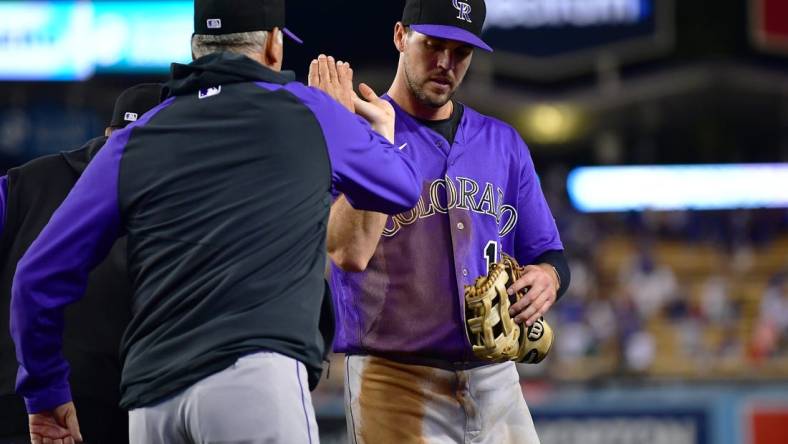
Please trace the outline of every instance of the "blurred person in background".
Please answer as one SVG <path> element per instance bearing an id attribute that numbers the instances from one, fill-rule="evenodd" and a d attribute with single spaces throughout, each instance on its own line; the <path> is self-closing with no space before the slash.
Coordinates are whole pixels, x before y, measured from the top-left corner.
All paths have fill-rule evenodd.
<path id="1" fill-rule="evenodd" d="M 788 344 L 788 273 L 782 272 L 772 278 L 761 299 L 760 311 L 753 343 L 753 357 L 757 362 L 785 351 Z"/>
<path id="2" fill-rule="evenodd" d="M 12 282 L 18 262 L 42 230 L 86 168 L 112 133 L 135 121 L 160 102 L 162 87 L 157 84 L 140 84 L 125 90 L 116 100 L 110 124 L 103 135 L 87 142 L 79 149 L 43 157 L 11 170 L 0 181 L 0 283 L 2 290 L 0 308 L 0 440 L 4 443 L 21 443 L 29 441 L 28 418 L 22 398 L 13 393 L 18 367 L 8 325 Z M 108 256 L 90 275 L 84 298 L 67 310 L 63 344 L 64 355 L 71 363 L 70 381 L 75 402 L 79 407 L 83 436 L 92 443 L 128 443 L 128 413 L 118 407 L 121 364 L 119 356 L 121 337 L 131 316 L 131 288 L 126 271 L 126 244 L 123 238 L 115 243 Z M 47 424 L 52 418 L 32 417 L 29 425 L 32 431 Z"/>
<path id="3" fill-rule="evenodd" d="M 735 274 L 730 266 L 731 270 L 713 273 L 704 280 L 700 291 L 698 313 L 703 329 L 722 332 L 720 340 L 710 351 L 699 350 L 700 353 L 709 353 L 720 358 L 741 355 L 743 342 L 736 328 L 730 328 L 731 325 L 738 325 L 741 321 L 741 305 L 735 301 L 731 276 Z M 692 350 L 690 354 L 695 354 Z"/>
<path id="4" fill-rule="evenodd" d="M 587 257 L 576 257 L 569 261 L 572 272 L 572 285 L 564 296 L 561 304 L 556 307 L 558 315 L 555 329 L 562 333 L 556 337 L 555 351 L 563 363 L 574 366 L 578 365 L 579 360 L 591 356 L 599 356 L 614 351 L 617 339 L 617 318 L 608 293 L 599 291 L 599 283 Z"/>
<path id="5" fill-rule="evenodd" d="M 67 380 L 67 362 L 60 356 L 63 308 L 81 297 L 87 272 L 104 257 L 119 234 L 128 234 L 128 271 L 133 284 L 132 317 L 122 343 L 121 407 L 129 409 L 129 440 L 136 443 L 305 443 L 319 440 L 309 389 L 316 387 L 335 326 L 325 276 L 326 234 L 332 190 L 343 193 L 356 209 L 396 214 L 416 205 L 422 182 L 412 161 L 393 145 L 395 115 L 389 104 L 372 93 L 354 101 L 354 110 L 372 120 L 372 126 L 320 91 L 294 81 L 294 73 L 282 71 L 284 34 L 296 39 L 285 27 L 285 0 L 195 0 L 191 65 L 173 64 L 163 102 L 125 130 L 114 133 L 19 263 L 12 290 L 12 332 L 20 365 L 17 389 L 34 415 L 57 419 L 47 438 L 79 441 L 79 427 Z M 340 74 L 345 79 L 349 68 L 343 65 Z"/>
<path id="6" fill-rule="evenodd" d="M 662 309 L 675 299 L 678 295 L 679 287 L 675 274 L 668 264 L 658 264 L 650 247 L 643 247 L 630 267 L 621 270 L 620 279 L 621 284 L 631 296 L 641 318 L 647 320 L 660 313 Z"/>
<path id="7" fill-rule="evenodd" d="M 707 277 L 704 281 L 701 289 L 700 298 L 700 310 L 704 320 L 712 324 L 722 326 L 728 324 L 734 320 L 735 310 L 733 305 L 729 277 L 721 273 L 716 273 Z"/>
<path id="8" fill-rule="evenodd" d="M 407 0 L 401 21 L 394 26 L 394 44 L 400 55 L 397 73 L 387 97 L 397 111 L 396 145 L 415 162 L 425 179 L 418 208 L 393 217 L 354 210 L 343 196 L 332 205 L 327 246 L 333 262 L 331 281 L 338 312 L 337 352 L 347 353 L 345 406 L 349 434 L 356 443 L 424 443 L 472 441 L 480 443 L 539 443 L 514 362 L 492 364 L 474 357 L 465 328 L 463 287 L 488 272 L 490 263 L 498 261 L 502 253 L 511 253 L 527 270 L 511 287 L 512 292 L 529 285 L 529 294 L 511 307 L 510 315 L 525 329 L 545 314 L 569 285 L 569 269 L 555 222 L 542 191 L 529 150 L 514 127 L 481 114 L 452 98 L 467 73 L 475 48 L 492 51 L 479 37 L 486 17 L 485 1 Z"/>
<path id="9" fill-rule="evenodd" d="M 612 297 L 618 336 L 618 345 L 617 349 L 618 353 L 619 372 L 625 374 L 639 367 L 643 367 L 643 362 L 647 361 L 646 366 L 651 364 L 651 360 L 641 359 L 636 363 L 632 358 L 639 355 L 648 356 L 648 353 L 635 353 L 631 350 L 648 343 L 642 339 L 646 337 L 645 326 L 632 296 L 626 287 L 619 287 Z"/>

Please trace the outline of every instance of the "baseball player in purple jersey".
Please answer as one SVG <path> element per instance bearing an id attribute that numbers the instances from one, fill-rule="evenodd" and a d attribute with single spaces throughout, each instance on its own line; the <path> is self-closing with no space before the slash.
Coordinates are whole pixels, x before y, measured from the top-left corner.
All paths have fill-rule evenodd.
<path id="1" fill-rule="evenodd" d="M 529 151 L 516 130 L 502 122 L 480 114 L 451 98 L 467 72 L 475 48 L 492 51 L 479 37 L 486 14 L 484 0 L 407 0 L 402 21 L 395 25 L 394 42 L 400 56 L 397 74 L 387 96 L 396 111 L 395 144 L 418 165 L 423 179 L 422 196 L 415 208 L 392 217 L 353 210 L 343 196 L 336 200 L 331 211 L 327 244 L 334 263 L 330 275 L 339 327 L 334 351 L 346 353 L 346 409 L 349 433 L 354 443 L 539 443 L 514 363 L 491 364 L 475 359 L 465 332 L 463 286 L 471 284 L 504 252 L 514 255 L 521 264 L 532 264 L 510 290 L 530 287 L 529 295 L 511 308 L 516 321 L 530 325 L 549 309 L 568 285 L 569 273 L 556 225 L 542 192 Z"/>

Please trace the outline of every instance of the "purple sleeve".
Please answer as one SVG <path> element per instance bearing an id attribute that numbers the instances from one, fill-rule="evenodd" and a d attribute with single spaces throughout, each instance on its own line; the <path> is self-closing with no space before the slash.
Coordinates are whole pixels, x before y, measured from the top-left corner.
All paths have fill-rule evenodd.
<path id="1" fill-rule="evenodd" d="M 332 177 L 335 190 L 343 193 L 354 208 L 391 214 L 395 214 L 409 210 L 415 206 L 420 196 L 422 186 L 421 179 L 413 162 L 395 146 L 391 144 L 382 136 L 375 132 L 365 120 L 351 113 L 327 95 L 316 89 L 294 83 L 288 85 L 287 89 L 301 100 L 315 115 L 322 129 L 325 138 L 332 167 Z"/>
<path id="2" fill-rule="evenodd" d="M 11 334 L 16 346 L 16 354 L 19 365 L 16 389 L 24 398 L 29 413 L 50 410 L 71 400 L 70 388 L 68 383 L 69 367 L 62 353 L 63 313 L 65 306 L 81 298 L 87 285 L 88 274 L 108 253 L 121 231 L 121 224 L 117 195 L 120 158 L 132 130 L 126 129 L 115 133 L 92 161 L 60 207 L 55 212 L 47 225 L 19 262 L 12 286 L 11 317 Z"/>
<path id="3" fill-rule="evenodd" d="M 516 135 L 517 145 L 521 151 L 520 172 L 520 182 L 517 206 L 518 219 L 515 231 L 515 256 L 521 263 L 529 264 L 540 255 L 549 250 L 564 250 L 561 242 L 554 218 L 544 196 L 530 153 L 528 149 L 518 135 Z"/>
<path id="4" fill-rule="evenodd" d="M 7 197 L 7 176 L 2 176 L 0 179 L 0 235 L 2 235 L 5 224 L 6 209 Z"/>

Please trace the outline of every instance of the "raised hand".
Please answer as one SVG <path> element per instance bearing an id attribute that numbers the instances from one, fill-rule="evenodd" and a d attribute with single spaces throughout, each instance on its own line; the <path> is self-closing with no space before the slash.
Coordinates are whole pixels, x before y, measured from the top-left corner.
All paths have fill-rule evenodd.
<path id="1" fill-rule="evenodd" d="M 363 83 L 359 85 L 360 98 L 353 88 L 353 71 L 349 63 L 336 61 L 333 57 L 322 55 L 312 61 L 309 68 L 308 85 L 322 90 L 346 108 L 367 120 L 375 131 L 387 138 L 390 142 L 394 144 L 394 133 L 395 113 L 391 104 L 381 98 L 367 85 Z"/>
<path id="2" fill-rule="evenodd" d="M 353 90 L 353 72 L 349 63 L 339 61 L 335 61 L 333 57 L 321 55 L 310 63 L 308 79 L 308 85 L 314 87 L 318 88 L 325 92 L 350 111 L 355 113 L 354 104 L 354 98 L 357 96 Z"/>
<path id="3" fill-rule="evenodd" d="M 387 101 L 380 98 L 368 85 L 361 83 L 358 88 L 362 98 L 356 96 L 354 99 L 355 112 L 368 121 L 374 130 L 388 139 L 390 143 L 394 143 L 395 119 L 395 112 L 393 106 Z"/>

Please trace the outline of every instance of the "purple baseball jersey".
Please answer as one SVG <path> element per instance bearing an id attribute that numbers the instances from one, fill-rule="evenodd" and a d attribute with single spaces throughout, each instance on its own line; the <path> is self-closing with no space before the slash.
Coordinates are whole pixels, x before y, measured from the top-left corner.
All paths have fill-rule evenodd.
<path id="1" fill-rule="evenodd" d="M 378 246 L 364 273 L 345 272 L 332 264 L 330 280 L 335 302 L 338 330 L 335 345 L 335 352 L 376 354 L 395 358 L 455 362 L 475 362 L 465 331 L 464 287 L 487 272 L 488 264 L 498 260 L 502 251 L 514 255 L 522 264 L 528 264 L 548 250 L 563 250 L 554 219 L 543 195 L 528 148 L 514 129 L 505 123 L 478 113 L 466 106 L 453 144 L 409 115 L 389 98 L 396 111 L 396 144 L 417 166 L 423 178 L 422 194 L 417 206 L 411 210 L 389 218 Z"/>

